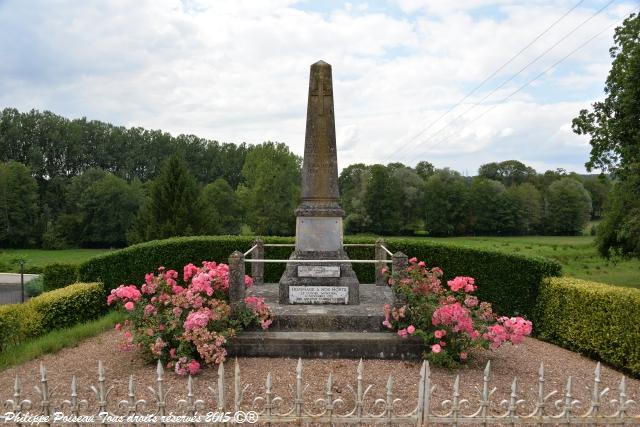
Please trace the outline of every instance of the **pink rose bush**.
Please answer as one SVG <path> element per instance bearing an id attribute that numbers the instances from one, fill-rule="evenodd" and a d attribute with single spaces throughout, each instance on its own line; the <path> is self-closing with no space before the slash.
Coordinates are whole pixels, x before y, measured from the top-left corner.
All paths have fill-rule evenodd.
<path id="1" fill-rule="evenodd" d="M 454 367 L 467 360 L 469 352 L 473 347 L 479 347 L 496 349 L 506 343 L 519 344 L 532 333 L 532 323 L 521 317 L 496 317 L 490 303 L 480 301 L 477 296 L 472 295 L 478 288 L 474 278 L 459 276 L 442 284 L 443 271 L 437 267 L 429 269 L 423 261 L 411 257 L 408 267 L 399 273 L 389 277 L 388 282 L 392 288 L 397 302 L 397 307 L 391 307 L 388 303 L 384 307 L 384 326 L 394 331 L 403 339 L 413 335 L 420 337 L 426 343 L 424 357 L 436 365 Z"/>
<path id="2" fill-rule="evenodd" d="M 221 363 L 226 357 L 225 345 L 228 339 L 244 328 L 256 325 L 266 330 L 272 322 L 271 312 L 262 298 L 251 296 L 245 298 L 245 304 L 232 317 L 229 302 L 229 265 L 204 261 L 201 267 L 190 264 L 184 266 L 182 276 L 176 271 L 160 267 L 156 274 L 150 273 L 145 276 L 145 281 L 139 288 L 134 285 L 123 285 L 113 290 L 107 298 L 107 305 L 120 304 L 126 311 L 129 317 L 124 323 L 116 325 L 116 330 L 123 332 L 120 350 L 139 348 L 148 361 L 160 360 L 169 368 L 181 375 L 195 375 L 203 365 Z M 245 276 L 245 284 L 248 289 L 254 283 L 249 276 Z"/>

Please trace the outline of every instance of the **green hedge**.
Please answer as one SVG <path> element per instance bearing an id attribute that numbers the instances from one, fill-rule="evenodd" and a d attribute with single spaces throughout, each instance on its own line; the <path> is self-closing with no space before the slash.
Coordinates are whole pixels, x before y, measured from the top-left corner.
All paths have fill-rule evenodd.
<path id="1" fill-rule="evenodd" d="M 544 259 L 487 250 L 483 250 L 417 239 L 388 238 L 386 245 L 393 252 L 399 251 L 426 261 L 428 265 L 441 267 L 445 272 L 447 280 L 460 274 L 475 277 L 479 286 L 478 297 L 492 302 L 500 313 L 532 315 L 531 308 L 535 306 L 539 286 L 543 277 L 559 275 L 562 269 L 557 262 Z M 226 263 L 230 254 L 235 250 L 246 251 L 251 246 L 252 238 L 232 236 L 201 236 L 168 239 L 143 243 L 93 258 L 80 265 L 80 281 L 98 281 L 104 283 L 107 291 L 122 284 L 141 284 L 145 274 L 153 271 L 160 265 L 180 271 L 184 265 L 190 262 L 197 264 L 204 260 L 212 260 Z M 361 283 L 374 283 L 374 268 L 372 264 L 354 264 L 354 268 Z M 266 263 L 265 268 L 265 281 L 277 283 L 284 269 L 284 264 Z M 347 252 L 352 259 L 374 259 L 374 247 L 348 247 Z M 293 249 L 289 247 L 266 248 L 266 257 L 273 259 L 287 259 Z M 374 243 L 374 237 L 346 238 L 345 243 Z M 264 239 L 268 243 L 293 243 L 293 238 L 271 237 Z M 250 275 L 250 264 L 246 270 Z"/>
<path id="2" fill-rule="evenodd" d="M 22 304 L 6 305 L 0 306 L 0 350 L 10 344 L 15 345 L 30 338 L 39 336 L 53 330 L 62 328 L 97 318 L 106 312 L 106 303 L 103 286 L 97 283 L 77 283 L 69 286 L 45 293 Z"/>
<path id="3" fill-rule="evenodd" d="M 66 264 L 54 263 L 44 267 L 42 275 L 43 279 L 43 290 L 46 292 L 61 288 L 78 281 L 78 265 L 72 264 Z"/>
<path id="4" fill-rule="evenodd" d="M 550 279 L 543 282 L 536 310 L 536 321 L 537 333 L 540 338 L 600 360 L 629 372 L 636 377 L 640 376 L 640 290 L 563 277 Z"/>

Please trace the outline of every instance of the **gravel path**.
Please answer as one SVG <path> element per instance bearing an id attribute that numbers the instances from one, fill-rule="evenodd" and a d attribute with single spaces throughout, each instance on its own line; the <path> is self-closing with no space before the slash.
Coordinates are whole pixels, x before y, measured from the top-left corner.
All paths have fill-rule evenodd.
<path id="1" fill-rule="evenodd" d="M 523 409 L 530 409 L 537 393 L 537 373 L 541 360 L 545 365 L 545 388 L 549 391 L 556 389 L 560 392 L 551 401 L 561 398 L 568 374 L 574 377 L 572 395 L 584 403 L 579 410 L 589 406 L 595 361 L 553 345 L 530 338 L 518 347 L 506 346 L 496 351 L 477 351 L 468 366 L 455 371 L 432 368 L 435 408 L 439 408 L 440 402 L 451 397 L 453 383 L 456 374 L 460 375 L 461 398 L 471 399 L 471 408 L 477 408 L 478 396 L 475 387 L 482 388 L 482 372 L 487 361 L 491 360 L 492 370 L 491 387 L 498 387 L 493 397 L 494 403 L 508 398 L 514 375 L 518 378 L 519 398 L 528 400 Z M 91 405 L 95 401 L 88 386 L 97 384 L 97 364 L 99 359 L 104 362 L 108 384 L 114 385 L 114 389 L 109 398 L 111 411 L 115 409 L 115 402 L 126 398 L 126 389 L 129 375 L 133 374 L 137 382 L 138 397 L 154 401 L 147 386 L 154 386 L 156 367 L 144 363 L 136 352 L 117 352 L 115 343 L 119 336 L 114 330 L 84 341 L 79 345 L 0 372 L 0 403 L 12 397 L 14 377 L 19 374 L 26 395 L 38 402 L 33 389 L 38 383 L 40 362 L 47 367 L 50 387 L 55 387 L 54 405 L 69 397 L 71 375 L 77 375 L 80 398 L 88 398 Z M 365 364 L 364 383 L 374 385 L 367 399 L 370 403 L 377 398 L 384 398 L 387 379 L 392 374 L 394 395 L 404 400 L 397 407 L 402 411 L 413 409 L 416 404 L 420 362 L 367 360 Z M 289 385 L 295 385 L 295 359 L 239 358 L 243 384 L 249 385 L 245 393 L 245 402 L 250 402 L 254 397 L 263 393 L 267 371 L 273 374 L 274 393 L 284 398 L 283 408 L 289 408 L 293 395 Z M 348 385 L 355 386 L 357 360 L 304 360 L 304 383 L 310 384 L 305 395 L 310 402 L 323 396 L 327 375 L 333 374 L 335 396 L 344 398 L 347 407 L 354 402 Z M 213 408 L 212 395 L 208 387 L 215 388 L 217 369 L 211 366 L 194 378 L 195 394 Z M 186 380 L 168 371 L 164 384 L 172 389 L 168 399 L 168 409 L 175 408 L 176 400 L 185 396 Z M 603 365 L 601 388 L 610 387 L 606 402 L 617 396 L 618 385 L 622 374 Z M 627 396 L 640 402 L 640 381 L 627 378 Z M 227 397 L 232 399 L 233 362 L 229 360 L 226 365 Z M 604 411 L 610 407 L 608 403 L 603 406 Z M 638 414 L 639 410 L 634 408 L 631 413 Z"/>

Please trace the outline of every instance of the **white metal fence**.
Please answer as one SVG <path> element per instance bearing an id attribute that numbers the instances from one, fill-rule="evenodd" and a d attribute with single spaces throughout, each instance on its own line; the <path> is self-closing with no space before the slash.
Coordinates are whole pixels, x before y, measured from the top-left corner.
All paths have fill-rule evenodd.
<path id="1" fill-rule="evenodd" d="M 224 365 L 219 365 L 217 382 L 208 387 L 210 395 L 195 397 L 191 376 L 185 380 L 185 388 L 182 396 L 171 393 L 171 400 L 167 397 L 169 392 L 164 383 L 164 369 L 158 361 L 154 387 L 148 387 L 154 398 L 148 401 L 139 398 L 133 377 L 129 378 L 127 398 L 117 401 L 108 401 L 114 386 L 108 386 L 103 365 L 99 362 L 97 384 L 90 387 L 90 396 L 80 396 L 75 376 L 71 381 L 69 397 L 59 397 L 51 390 L 45 367 L 40 367 L 40 384 L 35 387 L 36 400 L 25 399 L 20 381 L 16 376 L 12 399 L 5 401 L 5 413 L 0 417 L 0 421 L 17 425 L 119 425 L 231 425 L 235 424 L 280 425 L 355 425 L 362 426 L 385 425 L 485 425 L 636 425 L 640 424 L 640 417 L 629 414 L 630 407 L 636 403 L 627 397 L 626 381 L 623 377 L 614 396 L 607 402 L 604 396 L 611 391 L 600 387 L 600 363 L 596 366 L 590 403 L 583 405 L 572 397 L 572 378 L 569 376 L 563 393 L 545 390 L 545 376 L 542 364 L 538 373 L 537 398 L 533 403 L 519 399 L 518 384 L 514 378 L 509 399 L 497 402 L 492 399 L 495 390 L 490 383 L 490 363 L 484 370 L 482 389 L 477 389 L 478 399 L 473 403 L 461 397 L 458 376 L 454 381 L 451 398 L 440 402 L 434 401 L 430 369 L 427 362 L 423 363 L 418 381 L 418 398 L 410 411 L 404 412 L 396 409 L 402 401 L 394 396 L 393 377 L 388 378 L 384 398 L 371 398 L 371 387 L 364 384 L 364 363 L 360 360 L 354 386 L 347 386 L 353 398 L 345 399 L 336 396 L 331 375 L 327 378 L 323 394 L 312 397 L 306 396 L 307 387 L 303 378 L 303 362 L 299 360 L 296 369 L 295 384 L 292 384 L 293 400 L 289 402 L 274 393 L 272 374 L 267 373 L 264 385 L 253 399 L 245 399 L 244 394 L 251 385 L 243 383 L 239 364 L 235 363 L 231 396 L 226 396 Z M 525 402 L 534 410 L 524 411 Z M 611 409 L 606 412 L 603 408 L 605 401 Z M 177 407 L 177 412 L 168 410 L 173 406 Z"/>

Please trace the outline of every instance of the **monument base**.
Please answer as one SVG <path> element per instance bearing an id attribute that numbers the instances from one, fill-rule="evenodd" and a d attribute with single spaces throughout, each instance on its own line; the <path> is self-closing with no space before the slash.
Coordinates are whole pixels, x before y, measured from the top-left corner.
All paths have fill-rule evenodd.
<path id="1" fill-rule="evenodd" d="M 303 251 L 295 250 L 290 257 L 289 260 L 346 260 L 342 262 L 331 263 L 321 262 L 297 263 L 288 263 L 279 283 L 279 304 L 343 304 L 354 305 L 360 303 L 359 288 L 359 283 L 345 250 L 333 251 Z"/>

